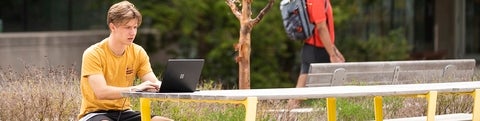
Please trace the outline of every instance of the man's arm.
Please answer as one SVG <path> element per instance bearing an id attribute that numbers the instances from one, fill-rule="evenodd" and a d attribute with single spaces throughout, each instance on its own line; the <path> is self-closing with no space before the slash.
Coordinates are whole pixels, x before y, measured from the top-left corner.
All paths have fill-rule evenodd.
<path id="1" fill-rule="evenodd" d="M 151 81 L 153 83 L 157 83 L 159 81 L 156 76 L 155 76 L 153 72 L 150 72 L 146 74 L 142 77 L 141 76 L 142 81 Z"/>
<path id="2" fill-rule="evenodd" d="M 150 72 L 146 74 L 142 77 L 141 78 L 143 82 L 143 83 L 147 83 L 150 82 L 154 84 L 158 85 L 158 88 L 153 89 L 149 89 L 145 91 L 154 92 L 158 91 L 158 89 L 159 89 L 161 85 L 161 81 L 158 80 L 158 79 L 153 72 Z"/>
<path id="3" fill-rule="evenodd" d="M 88 76 L 88 80 L 90 84 L 90 86 L 94 92 L 95 95 L 97 99 L 104 100 L 114 99 L 118 99 L 122 98 L 121 93 L 122 92 L 126 92 L 130 91 L 131 87 L 120 87 L 108 86 L 106 83 L 105 77 L 101 74 L 96 74 L 94 75 L 90 75 Z"/>
<path id="4" fill-rule="evenodd" d="M 333 63 L 345 62 L 345 60 L 343 56 L 333 43 L 332 44 L 330 36 L 326 21 L 322 22 L 315 23 L 315 29 L 318 29 L 320 38 L 328 54 L 329 54 L 330 60 Z"/>
<path id="5" fill-rule="evenodd" d="M 153 90 L 157 90 L 160 86 L 150 81 L 146 81 L 140 84 L 135 86 L 125 87 L 120 87 L 110 86 L 106 84 L 106 81 L 103 75 L 99 74 L 94 74 L 96 75 L 89 75 L 88 78 L 91 88 L 92 88 L 97 99 L 104 100 L 118 99 L 122 98 L 121 92 L 125 92 L 134 91 Z"/>

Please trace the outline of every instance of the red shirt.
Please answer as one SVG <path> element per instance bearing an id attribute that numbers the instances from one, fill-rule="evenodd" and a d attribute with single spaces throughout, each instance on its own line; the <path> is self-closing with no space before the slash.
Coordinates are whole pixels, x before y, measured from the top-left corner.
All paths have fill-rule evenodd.
<path id="1" fill-rule="evenodd" d="M 334 31 L 334 25 L 333 14 L 329 0 L 306 0 L 307 10 L 309 16 L 310 22 L 314 23 L 323 22 L 327 20 L 328 20 L 327 23 L 331 41 L 333 44 L 335 40 Z M 320 38 L 318 29 L 314 29 L 313 34 L 313 36 L 309 38 L 305 41 L 307 44 L 313 45 L 317 47 L 324 47 L 323 43 L 322 43 Z M 325 7 L 325 2 L 329 6 Z"/>

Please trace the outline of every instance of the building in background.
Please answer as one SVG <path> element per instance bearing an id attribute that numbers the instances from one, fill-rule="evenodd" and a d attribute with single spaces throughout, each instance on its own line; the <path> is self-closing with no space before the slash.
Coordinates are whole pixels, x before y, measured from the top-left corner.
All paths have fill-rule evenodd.
<path id="1" fill-rule="evenodd" d="M 106 12 L 108 9 L 109 2 L 106 0 L 39 0 L 2 0 L 0 3 L 0 18 L 3 23 L 3 32 L 21 32 L 44 31 L 54 31 L 77 30 L 102 29 L 106 29 Z"/>
<path id="2" fill-rule="evenodd" d="M 413 46 L 412 55 L 417 57 L 415 59 L 431 59 L 454 58 L 474 58 L 480 61 L 480 0 L 372 0 L 363 0 L 359 1 L 355 1 L 358 13 L 344 23 L 348 23 L 348 27 L 341 29 L 337 33 L 364 39 L 371 35 L 386 35 L 390 30 L 401 29 L 405 30 L 405 35 L 409 43 Z"/>
<path id="3" fill-rule="evenodd" d="M 0 5 L 0 67 L 11 67 L 16 70 L 21 71 L 30 65 L 41 66 L 58 66 L 56 65 L 73 66 L 78 71 L 80 71 L 81 60 L 83 52 L 87 47 L 108 37 L 108 30 L 106 22 L 106 13 L 112 1 L 104 0 L 1 0 Z M 154 53 L 151 57 L 156 59 L 150 60 L 157 63 L 168 58 L 162 53 Z M 151 30 L 139 30 L 137 40 L 142 38 L 147 34 L 151 34 Z M 147 24 L 144 21 L 142 25 Z"/>
<path id="4" fill-rule="evenodd" d="M 13 65 L 21 68 L 25 63 L 36 64 L 44 63 L 40 59 L 51 58 L 50 63 L 56 63 L 68 65 L 73 64 L 80 65 L 82 51 L 92 44 L 107 36 L 106 16 L 106 12 L 112 1 L 102 0 L 0 0 L 0 41 L 0 65 Z M 355 1 L 359 9 L 359 13 L 347 21 L 349 29 L 339 29 L 336 33 L 358 38 L 368 38 L 371 34 L 382 35 L 388 34 L 389 31 L 401 28 L 405 30 L 405 35 L 409 43 L 413 46 L 412 55 L 416 55 L 417 59 L 469 58 L 480 60 L 480 0 L 360 0 L 361 2 Z M 154 60 L 167 60 L 166 54 L 153 55 Z M 142 27 L 148 26 L 148 22 L 144 22 Z"/>

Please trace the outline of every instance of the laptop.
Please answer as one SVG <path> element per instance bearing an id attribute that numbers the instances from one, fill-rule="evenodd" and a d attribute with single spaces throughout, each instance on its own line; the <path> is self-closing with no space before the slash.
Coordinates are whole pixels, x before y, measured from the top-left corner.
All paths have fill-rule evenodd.
<path id="1" fill-rule="evenodd" d="M 166 68 L 161 79 L 162 83 L 160 88 L 159 93 L 185 93 L 192 92 L 196 91 L 197 84 L 198 84 L 203 67 L 204 63 L 204 59 L 169 59 L 167 63 Z"/>

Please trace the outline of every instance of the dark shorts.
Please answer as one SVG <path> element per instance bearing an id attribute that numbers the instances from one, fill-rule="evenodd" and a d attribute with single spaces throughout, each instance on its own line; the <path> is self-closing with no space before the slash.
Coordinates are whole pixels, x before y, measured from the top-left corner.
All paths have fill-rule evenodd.
<path id="1" fill-rule="evenodd" d="M 302 48 L 301 55 L 302 59 L 301 68 L 301 74 L 307 74 L 309 70 L 311 62 L 312 63 L 330 63 L 330 59 L 328 54 L 325 48 L 321 48 L 313 46 L 314 45 L 304 44 Z"/>
<path id="2" fill-rule="evenodd" d="M 92 113 L 105 113 L 103 114 L 96 115 L 86 120 L 89 121 L 141 121 L 141 119 L 140 112 L 131 110 L 127 110 L 123 111 L 97 111 Z M 153 118 L 153 115 L 152 116 Z"/>

